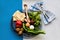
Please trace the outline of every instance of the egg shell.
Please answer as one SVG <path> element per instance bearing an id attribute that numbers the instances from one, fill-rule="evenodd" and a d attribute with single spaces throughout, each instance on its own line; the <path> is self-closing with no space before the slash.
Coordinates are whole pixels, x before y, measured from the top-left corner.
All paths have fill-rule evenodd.
<path id="1" fill-rule="evenodd" d="M 32 25 L 30 25 L 30 29 L 34 29 L 34 26 Z"/>

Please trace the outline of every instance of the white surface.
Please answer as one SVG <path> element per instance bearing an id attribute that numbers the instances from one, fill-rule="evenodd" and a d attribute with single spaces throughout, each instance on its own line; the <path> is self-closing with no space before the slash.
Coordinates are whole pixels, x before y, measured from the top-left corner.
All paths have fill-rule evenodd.
<path id="1" fill-rule="evenodd" d="M 38 35 L 35 37 L 34 37 L 27 39 L 23 39 L 26 40 L 60 40 L 60 7 L 59 3 L 60 5 L 60 0 L 44 0 L 44 2 L 45 8 L 51 11 L 56 15 L 56 19 L 51 23 L 48 25 L 44 25 L 43 30 L 45 30 L 46 34 L 44 35 Z"/>

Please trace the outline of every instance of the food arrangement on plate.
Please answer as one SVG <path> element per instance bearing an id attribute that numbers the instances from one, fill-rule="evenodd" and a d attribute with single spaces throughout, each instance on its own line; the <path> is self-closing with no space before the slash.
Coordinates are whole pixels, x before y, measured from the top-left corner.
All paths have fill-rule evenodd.
<path id="1" fill-rule="evenodd" d="M 46 34 L 44 33 L 45 32 L 40 29 L 40 26 L 41 26 L 40 12 L 39 11 L 38 12 L 37 11 L 34 11 L 34 12 L 32 11 L 28 13 L 28 17 L 26 17 L 25 13 L 22 13 L 20 11 L 16 11 L 13 16 L 13 21 L 14 22 L 13 25 L 15 25 L 14 27 L 15 27 L 15 31 L 20 35 L 22 35 L 24 33 L 24 31 L 28 33 L 31 33 L 31 34 Z M 28 18 L 28 17 L 30 17 Z"/>
<path id="2" fill-rule="evenodd" d="M 24 33 L 28 33 L 34 35 L 41 34 L 45 34 L 45 33 L 41 28 L 42 24 L 41 26 L 41 18 L 40 17 L 41 11 L 26 11 L 28 10 L 26 5 L 24 5 L 25 9 L 25 12 L 20 12 L 18 9 L 13 15 L 13 25 L 14 29 L 17 33 L 18 35 L 22 35 Z"/>

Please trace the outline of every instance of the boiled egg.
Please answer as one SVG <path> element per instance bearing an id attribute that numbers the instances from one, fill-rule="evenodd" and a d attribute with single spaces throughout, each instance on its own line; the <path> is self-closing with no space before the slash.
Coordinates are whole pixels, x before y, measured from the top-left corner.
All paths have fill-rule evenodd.
<path id="1" fill-rule="evenodd" d="M 34 25 L 30 25 L 30 29 L 34 29 Z"/>

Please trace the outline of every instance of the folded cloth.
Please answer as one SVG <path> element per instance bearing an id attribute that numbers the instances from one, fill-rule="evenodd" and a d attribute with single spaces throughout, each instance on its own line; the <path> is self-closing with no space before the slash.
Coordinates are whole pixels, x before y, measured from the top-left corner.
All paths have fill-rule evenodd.
<path id="1" fill-rule="evenodd" d="M 42 18 L 43 19 L 44 24 L 48 24 L 53 21 L 56 18 L 55 15 L 51 12 L 46 10 L 46 9 L 42 16 L 45 16 Z M 45 17 L 45 20 L 44 20 Z M 44 13 L 46 13 L 44 14 Z M 46 22 L 45 21 L 46 20 Z M 48 22 L 46 23 L 46 22 Z"/>
<path id="2" fill-rule="evenodd" d="M 30 9 L 35 10 L 41 10 L 41 6 L 43 5 L 43 2 L 37 2 L 39 3 L 35 3 L 33 6 L 32 4 Z"/>
<path id="3" fill-rule="evenodd" d="M 42 13 L 41 15 L 41 20 L 45 23 L 43 24 L 48 24 L 48 22 L 46 18 Z"/>
<path id="4" fill-rule="evenodd" d="M 36 3 L 33 5 L 31 5 L 31 10 L 36 11 L 42 11 L 42 16 L 41 14 L 42 17 L 42 21 L 43 19 L 44 24 L 48 24 L 54 20 L 56 18 L 54 14 L 51 12 L 47 10 L 44 10 L 43 6 L 42 8 L 43 2 L 39 2 L 41 3 Z"/>
<path id="5" fill-rule="evenodd" d="M 48 22 L 49 22 L 53 21 L 56 17 L 55 16 L 52 12 L 45 10 L 45 14 L 49 17 L 47 18 Z"/>

